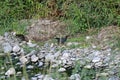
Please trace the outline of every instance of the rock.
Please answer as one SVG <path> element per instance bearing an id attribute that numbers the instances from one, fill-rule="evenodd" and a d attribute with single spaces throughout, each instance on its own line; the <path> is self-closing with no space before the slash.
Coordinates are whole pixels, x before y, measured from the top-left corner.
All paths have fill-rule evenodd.
<path id="1" fill-rule="evenodd" d="M 24 56 L 23 56 L 19 59 L 22 64 L 24 64 L 28 62 L 28 59 Z"/>
<path id="2" fill-rule="evenodd" d="M 65 68 L 62 68 L 58 69 L 58 72 L 65 72 L 67 70 Z"/>
<path id="3" fill-rule="evenodd" d="M 99 67 L 102 66 L 102 62 L 100 61 L 101 62 L 96 62 L 95 65 L 95 67 Z"/>
<path id="4" fill-rule="evenodd" d="M 53 78 L 48 75 L 45 75 L 44 79 L 42 80 L 55 80 Z"/>
<path id="5" fill-rule="evenodd" d="M 37 78 L 43 80 L 44 76 L 45 75 L 40 75 L 36 76 L 39 77 Z"/>
<path id="6" fill-rule="evenodd" d="M 109 73 L 108 73 L 102 72 L 104 73 L 95 74 L 98 76 L 105 76 L 105 77 L 109 75 Z"/>
<path id="7" fill-rule="evenodd" d="M 11 47 L 10 43 L 3 43 L 4 54 L 5 53 L 10 53 L 12 50 L 12 45 Z"/>
<path id="8" fill-rule="evenodd" d="M 92 61 L 94 63 L 98 62 L 102 59 L 99 57 L 94 57 Z"/>
<path id="9" fill-rule="evenodd" d="M 49 53 L 45 56 L 45 60 L 48 61 L 54 61 L 54 55 L 53 55 L 50 53 Z"/>
<path id="10" fill-rule="evenodd" d="M 29 65 L 28 64 L 27 69 L 33 69 L 34 67 L 35 66 Z"/>
<path id="11" fill-rule="evenodd" d="M 63 59 L 68 59 L 70 55 L 69 53 L 63 53 L 62 57 L 60 58 Z"/>
<path id="12" fill-rule="evenodd" d="M 55 68 L 56 68 L 60 65 L 57 64 L 54 64 L 50 67 Z"/>
<path id="13" fill-rule="evenodd" d="M 43 66 L 43 62 L 39 61 L 38 66 L 38 67 L 42 67 Z"/>
<path id="14" fill-rule="evenodd" d="M 25 77 L 22 77 L 21 80 L 26 80 Z"/>
<path id="15" fill-rule="evenodd" d="M 4 76 L 0 76 L 0 80 L 5 80 L 6 77 Z"/>
<path id="16" fill-rule="evenodd" d="M 112 76 L 107 80 L 120 80 L 120 78 L 116 76 Z"/>
<path id="17" fill-rule="evenodd" d="M 65 45 L 69 46 L 76 45 L 74 46 L 81 44 L 77 42 L 69 42 Z"/>
<path id="18" fill-rule="evenodd" d="M 34 62 L 38 61 L 39 58 L 35 55 L 32 55 L 31 57 L 31 61 Z"/>
<path id="19" fill-rule="evenodd" d="M 88 65 L 84 66 L 84 68 L 91 69 L 92 67 L 92 65 Z"/>
<path id="20" fill-rule="evenodd" d="M 16 44 L 13 48 L 13 52 L 16 52 L 20 51 L 21 48 L 17 45 Z"/>
<path id="21" fill-rule="evenodd" d="M 89 40 L 91 37 L 92 36 L 86 36 L 86 40 Z"/>
<path id="22" fill-rule="evenodd" d="M 31 80 L 37 80 L 37 77 L 31 77 Z"/>
<path id="23" fill-rule="evenodd" d="M 71 75 L 69 79 L 72 80 L 81 80 L 80 75 L 78 74 L 74 74 L 72 75 Z"/>
<path id="24" fill-rule="evenodd" d="M 16 73 L 14 68 L 10 68 L 5 74 L 6 76 L 10 76 L 15 74 Z"/>
<path id="25" fill-rule="evenodd" d="M 30 41 L 26 44 L 30 47 L 34 47 L 38 44 L 34 44 Z"/>

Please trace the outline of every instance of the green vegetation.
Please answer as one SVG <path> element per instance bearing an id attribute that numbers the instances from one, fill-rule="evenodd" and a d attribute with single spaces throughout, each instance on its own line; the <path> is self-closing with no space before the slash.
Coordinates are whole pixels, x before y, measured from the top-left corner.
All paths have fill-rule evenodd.
<path id="1" fill-rule="evenodd" d="M 26 23 L 20 24 L 21 20 L 30 19 L 41 19 L 46 18 L 55 20 L 59 20 L 63 21 L 67 23 L 67 28 L 70 35 L 75 35 L 73 34 L 85 32 L 95 28 L 100 28 L 106 26 L 112 25 L 116 25 L 120 26 L 120 0 L 1 0 L 0 3 L 0 34 L 2 34 L 6 31 L 13 30 L 17 32 L 17 33 L 24 34 L 26 33 L 26 25 L 28 25 L 28 23 Z M 93 79 L 96 75 L 95 76 L 96 72 L 94 69 L 86 69 L 82 68 L 80 63 L 76 63 L 75 70 L 74 68 L 73 73 L 77 73 L 81 76 L 81 80 L 93 80 Z M 0 60 L 0 67 L 4 66 L 5 68 L 6 69 L 0 69 L 1 73 L 4 70 L 6 71 L 9 67 L 14 66 L 13 62 L 11 62 L 9 55 L 8 62 L 10 62 L 10 64 L 8 67 L 5 63 L 4 65 L 5 59 L 4 61 L 2 57 Z M 84 42 L 79 45 L 76 47 L 81 47 L 81 45 L 85 47 L 89 45 L 85 42 L 83 41 L 85 40 L 84 37 L 80 37 L 80 38 L 69 39 L 69 41 L 76 42 L 81 41 L 79 42 Z M 56 73 L 58 75 L 55 76 L 53 73 L 53 77 L 57 78 L 56 77 L 56 76 L 60 79 L 62 80 L 66 80 L 66 78 L 69 75 Z M 26 71 L 26 67 L 23 67 L 23 75 L 25 75 L 26 80 L 28 80 L 28 76 Z M 120 49 L 120 38 L 116 37 L 116 47 L 117 45 Z M 33 48 L 32 49 L 28 47 L 24 46 L 22 47 L 29 53 Z M 8 80 L 16 80 L 16 76 L 14 75 L 15 76 L 11 79 Z M 71 48 L 75 48 L 76 46 L 72 44 Z M 99 78 L 102 80 L 107 80 L 103 77 Z M 65 49 L 63 48 L 61 48 L 61 51 Z M 41 44 L 42 46 L 42 43 L 38 43 Z M 118 33 L 117 37 L 119 35 Z M 8 57 L 4 58 L 7 59 L 7 58 Z M 95 33 L 90 33 L 93 34 Z"/>
<path id="2" fill-rule="evenodd" d="M 14 29 L 19 32 L 19 28 L 23 27 L 22 28 L 22 30 L 20 29 L 22 32 L 22 33 L 26 32 L 24 30 L 25 28 L 23 26 L 18 26 L 18 21 L 25 19 L 34 19 L 32 18 L 38 19 L 43 18 L 56 19 L 63 20 L 66 22 L 68 22 L 68 29 L 70 32 L 72 34 L 85 31 L 88 29 L 93 28 L 99 28 L 104 26 L 116 24 L 114 25 L 120 25 L 120 1 L 118 0 L 107 0 L 103 1 L 99 0 L 79 0 L 25 0 L 27 1 L 19 0 L 2 0 L 0 3 L 1 7 L 0 8 L 0 21 L 1 19 L 0 26 L 1 34 L 5 31 L 11 29 L 15 30 Z M 16 29 L 17 27 L 18 29 Z"/>

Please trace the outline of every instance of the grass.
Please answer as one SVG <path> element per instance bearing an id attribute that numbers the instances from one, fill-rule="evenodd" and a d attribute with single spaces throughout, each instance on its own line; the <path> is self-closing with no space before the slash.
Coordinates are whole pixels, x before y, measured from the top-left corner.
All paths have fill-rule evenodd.
<path id="1" fill-rule="evenodd" d="M 94 29 L 98 29 L 104 26 L 112 25 L 116 25 L 120 26 L 120 9 L 119 11 L 120 5 L 119 7 L 120 1 L 118 0 L 107 0 L 103 1 L 99 0 L 91 0 L 93 1 L 87 0 L 56 0 L 57 2 L 47 0 L 40 0 L 42 1 L 36 0 L 37 1 L 32 0 L 28 0 L 24 1 L 20 0 L 15 1 L 17 0 L 9 1 L 11 0 L 0 1 L 1 8 L 0 6 L 0 35 L 2 35 L 7 31 L 12 30 L 18 33 L 19 34 L 27 34 L 26 31 L 26 29 L 29 24 L 29 23 L 22 21 L 24 22 L 20 23 L 22 19 L 34 19 L 47 18 L 57 20 L 57 19 L 65 22 L 66 24 L 67 22 L 67 32 L 71 35 L 75 35 L 79 33 L 81 34 L 82 33 L 88 32 L 88 36 L 93 35 L 97 33 L 97 31 L 94 32 Z M 76 65 L 73 71 L 73 73 L 79 73 L 79 76 L 80 74 L 82 80 L 92 80 L 94 75 L 95 78 L 96 71 L 92 69 L 91 70 L 82 68 L 80 63 L 76 63 Z M 70 48 L 80 48 L 80 47 L 84 48 L 89 46 L 91 42 L 87 42 L 86 43 L 85 38 L 86 35 L 78 36 L 76 36 L 69 39 L 68 40 L 67 42 L 77 42 L 81 44 L 77 45 L 71 45 Z M 0 67 L 5 67 L 5 70 L 4 69 L 0 69 L 0 71 L 5 71 L 11 66 L 13 67 L 15 66 L 11 60 L 10 54 L 9 56 L 4 59 L 0 58 Z M 62 80 L 66 80 L 67 79 L 66 76 L 68 77 L 68 75 L 64 74 L 56 73 L 56 76 L 53 73 L 53 77 L 57 77 L 58 78 Z M 120 50 L 120 41 L 119 34 L 116 34 L 115 38 L 116 42 L 114 46 L 112 47 L 118 47 Z M 33 48 L 29 48 L 25 46 L 22 47 L 26 50 L 27 54 L 28 53 L 33 50 Z M 23 72 L 27 80 L 29 75 L 27 74 L 25 66 L 23 68 Z M 13 77 L 8 80 L 17 80 L 15 74 Z M 5 60 L 9 61 L 12 64 L 8 65 L 4 63 L 6 62 Z M 104 77 L 100 77 L 100 80 L 105 80 L 108 78 Z M 39 45 L 43 45 L 45 43 L 41 43 L 40 41 Z M 53 3 L 54 2 L 54 4 L 53 5 L 49 5 L 49 3 Z M 61 48 L 61 52 L 62 51 L 66 48 Z M 61 14 L 57 14 L 60 12 L 61 10 Z M 53 14 L 50 13 L 52 12 Z M 53 43 L 55 42 L 54 40 Z"/>

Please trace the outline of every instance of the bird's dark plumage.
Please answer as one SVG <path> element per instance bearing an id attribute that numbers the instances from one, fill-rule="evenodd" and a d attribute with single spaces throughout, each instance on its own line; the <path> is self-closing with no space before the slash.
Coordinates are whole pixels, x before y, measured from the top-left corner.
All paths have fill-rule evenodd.
<path id="1" fill-rule="evenodd" d="M 64 36 L 66 37 L 56 38 L 54 39 L 57 39 L 58 44 L 64 44 L 67 40 L 68 36 Z"/>
<path id="2" fill-rule="evenodd" d="M 27 38 L 22 34 L 16 34 L 15 36 L 21 40 L 23 41 L 27 41 Z"/>

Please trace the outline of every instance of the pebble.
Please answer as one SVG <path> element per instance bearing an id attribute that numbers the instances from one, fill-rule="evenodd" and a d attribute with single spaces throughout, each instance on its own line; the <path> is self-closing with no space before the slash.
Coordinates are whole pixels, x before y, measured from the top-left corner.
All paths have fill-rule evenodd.
<path id="1" fill-rule="evenodd" d="M 31 61 L 34 62 L 38 61 L 39 58 L 35 55 L 32 55 L 31 57 Z"/>
<path id="2" fill-rule="evenodd" d="M 11 47 L 10 43 L 3 43 L 4 54 L 5 53 L 10 53 L 12 50 L 12 45 Z"/>
<path id="3" fill-rule="evenodd" d="M 31 77 L 31 80 L 37 80 L 37 77 Z"/>
<path id="4" fill-rule="evenodd" d="M 19 59 L 22 64 L 24 64 L 28 62 L 28 59 L 24 56 L 23 56 Z"/>
<path id="5" fill-rule="evenodd" d="M 43 66 L 43 62 L 39 61 L 38 63 L 38 67 L 42 67 Z"/>
<path id="6" fill-rule="evenodd" d="M 11 68 L 4 74 L 9 77 L 10 75 L 14 75 L 16 73 L 14 68 Z"/>
<path id="7" fill-rule="evenodd" d="M 42 80 L 55 80 L 53 78 L 48 75 L 45 75 L 44 79 Z"/>
<path id="8" fill-rule="evenodd" d="M 72 75 L 71 75 L 69 79 L 72 80 L 81 80 L 81 78 L 79 74 L 74 74 Z"/>
<path id="9" fill-rule="evenodd" d="M 26 44 L 30 47 L 34 47 L 38 44 L 34 44 L 30 41 Z"/>
<path id="10" fill-rule="evenodd" d="M 94 57 L 92 61 L 94 63 L 98 62 L 102 59 L 99 57 Z"/>
<path id="11" fill-rule="evenodd" d="M 65 72 L 67 70 L 65 68 L 62 68 L 58 69 L 58 72 Z"/>
<path id="12" fill-rule="evenodd" d="M 21 48 L 17 45 L 16 44 L 13 48 L 13 52 L 19 52 Z"/>

